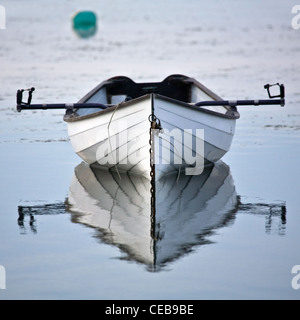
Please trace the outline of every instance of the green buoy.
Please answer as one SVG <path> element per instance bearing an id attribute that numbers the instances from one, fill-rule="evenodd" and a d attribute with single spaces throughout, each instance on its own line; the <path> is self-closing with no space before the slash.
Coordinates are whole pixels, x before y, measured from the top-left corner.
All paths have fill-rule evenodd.
<path id="1" fill-rule="evenodd" d="M 87 38 L 92 36 L 96 34 L 97 28 L 97 18 L 95 13 L 91 11 L 81 11 L 77 13 L 76 13 L 74 17 L 73 18 L 73 28 L 77 35 L 82 38 Z"/>

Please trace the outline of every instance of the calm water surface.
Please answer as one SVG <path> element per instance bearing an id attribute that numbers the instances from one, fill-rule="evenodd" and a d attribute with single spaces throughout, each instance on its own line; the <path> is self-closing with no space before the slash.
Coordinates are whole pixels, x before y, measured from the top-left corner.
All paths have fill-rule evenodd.
<path id="1" fill-rule="evenodd" d="M 251 1 L 246 4 L 232 0 L 222 1 L 147 1 L 86 1 L 84 6 L 77 1 L 2 1 L 7 17 L 6 30 L 0 30 L 0 147 L 0 264 L 6 269 L 6 290 L 0 290 L 0 299 L 300 299 L 300 291 L 292 288 L 292 267 L 300 264 L 300 199 L 300 90 L 300 31 L 291 28 L 293 1 Z M 188 182 L 182 187 L 163 189 L 160 210 L 167 215 L 165 229 L 156 245 L 148 241 L 151 227 L 143 225 L 147 233 L 140 234 L 147 203 L 143 197 L 141 181 L 123 181 L 124 185 L 117 186 L 110 184 L 111 178 L 91 173 L 75 154 L 69 142 L 66 125 L 62 120 L 63 111 L 43 111 L 18 113 L 14 110 L 16 89 L 36 86 L 35 102 L 75 102 L 101 81 L 115 75 L 126 75 L 137 81 L 159 81 L 174 73 L 181 73 L 194 77 L 226 99 L 265 98 L 263 84 L 277 82 L 285 83 L 287 96 L 285 107 L 246 107 L 241 109 L 232 148 L 212 174 L 208 171 L 206 186 L 201 180 Z M 70 20 L 73 14 L 80 9 L 93 9 L 97 14 L 99 22 L 97 35 L 89 39 L 79 39 L 72 30 Z M 140 214 L 140 222 L 132 221 L 129 214 L 126 221 L 131 229 L 123 231 L 119 224 L 123 212 Z M 164 181 L 167 187 L 174 186 L 173 181 Z M 196 216 L 193 206 L 200 212 Z"/>

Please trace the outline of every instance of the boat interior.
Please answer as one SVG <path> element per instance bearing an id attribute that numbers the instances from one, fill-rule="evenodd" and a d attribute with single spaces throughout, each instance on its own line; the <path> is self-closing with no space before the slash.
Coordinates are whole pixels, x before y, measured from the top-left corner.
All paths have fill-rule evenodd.
<path id="1" fill-rule="evenodd" d="M 192 78 L 182 75 L 171 75 L 161 82 L 153 82 L 137 83 L 125 76 L 119 76 L 111 78 L 102 83 L 83 98 L 81 102 L 93 102 L 114 105 L 126 101 L 138 98 L 147 94 L 153 93 L 186 103 L 194 103 L 205 99 L 210 100 L 221 99 L 207 88 Z"/>
<path id="2" fill-rule="evenodd" d="M 189 78 L 184 76 L 177 75 L 173 75 L 168 77 L 162 82 L 144 83 L 136 83 L 129 78 L 124 76 L 116 77 L 112 78 L 105 83 L 107 99 L 107 104 L 115 104 L 114 97 L 119 96 L 126 96 L 125 100 L 127 101 L 151 93 L 162 95 L 170 98 L 184 102 L 191 103 L 193 81 Z"/>
<path id="3" fill-rule="evenodd" d="M 193 78 L 182 75 L 175 74 L 169 76 L 161 82 L 151 82 L 137 83 L 125 76 L 121 76 L 113 77 L 101 83 L 80 100 L 79 103 L 98 103 L 110 106 L 118 105 L 118 104 L 139 98 L 148 94 L 155 94 L 187 104 L 192 105 L 200 101 L 222 100 L 220 97 L 199 82 Z M 204 106 L 200 108 L 223 114 L 226 114 L 232 111 L 230 107 L 218 106 Z M 76 116 L 83 116 L 95 113 L 102 110 L 101 108 L 81 108 L 76 111 Z M 236 117 L 236 115 L 231 115 L 231 117 Z"/>

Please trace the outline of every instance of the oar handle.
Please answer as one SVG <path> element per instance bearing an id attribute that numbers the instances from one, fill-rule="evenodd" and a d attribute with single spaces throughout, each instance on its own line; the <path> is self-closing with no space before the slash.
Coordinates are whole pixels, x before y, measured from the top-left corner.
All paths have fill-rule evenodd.
<path id="1" fill-rule="evenodd" d="M 35 88 L 33 86 L 32 88 L 26 89 L 21 89 L 17 91 L 16 99 L 17 101 L 17 105 L 19 104 L 30 105 L 32 98 L 32 94 L 34 90 L 35 92 Z M 27 103 L 22 101 L 23 96 L 23 92 L 26 91 L 28 91 L 28 98 Z"/>

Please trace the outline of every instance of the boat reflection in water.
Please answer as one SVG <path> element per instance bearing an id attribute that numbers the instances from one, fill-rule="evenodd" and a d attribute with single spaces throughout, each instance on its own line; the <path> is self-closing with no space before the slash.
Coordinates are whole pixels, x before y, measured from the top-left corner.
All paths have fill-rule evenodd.
<path id="1" fill-rule="evenodd" d="M 139 176 L 119 175 L 115 172 L 100 170 L 82 162 L 75 168 L 68 199 L 64 202 L 51 204 L 18 207 L 18 222 L 21 234 L 38 233 L 37 219 L 41 220 L 45 215 L 57 215 L 71 213 L 71 221 L 88 226 L 95 230 L 95 236 L 102 242 L 119 247 L 124 256 L 120 258 L 145 264 L 149 271 L 161 271 L 171 262 L 190 252 L 197 246 L 212 243 L 209 236 L 217 229 L 233 223 L 236 213 L 260 217 L 265 217 L 265 234 L 276 234 L 284 236 L 286 231 L 286 203 L 242 203 L 236 193 L 230 169 L 227 165 L 220 161 L 213 166 L 206 168 L 200 176 L 170 175 L 161 178 L 156 184 L 155 198 L 151 197 L 149 180 Z"/>
<path id="2" fill-rule="evenodd" d="M 116 172 L 100 170 L 83 162 L 75 168 L 75 173 L 71 183 L 68 201 L 68 209 L 72 214 L 72 221 L 86 225 L 95 229 L 97 235 L 103 242 L 117 246 L 127 255 L 125 259 L 131 260 L 145 264 L 150 271 L 158 271 L 168 263 L 191 251 L 194 246 L 209 243 L 207 236 L 215 230 L 227 224 L 234 219 L 239 203 L 230 169 L 225 163 L 220 161 L 214 165 L 205 169 L 203 173 L 197 176 L 177 175 L 168 175 L 156 182 L 155 199 L 151 197 L 149 180 L 140 176 L 131 176 L 124 174 L 120 176 Z"/>

